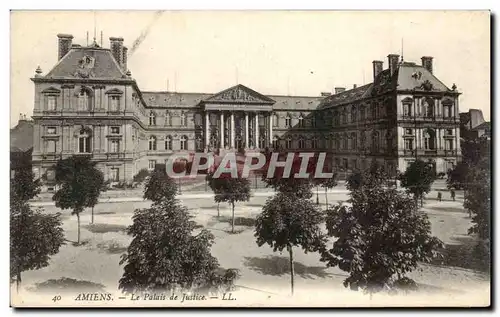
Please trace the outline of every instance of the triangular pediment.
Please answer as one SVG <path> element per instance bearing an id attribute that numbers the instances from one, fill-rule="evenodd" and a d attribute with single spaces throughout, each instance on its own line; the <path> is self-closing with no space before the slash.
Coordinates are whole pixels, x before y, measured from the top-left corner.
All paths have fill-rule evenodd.
<path id="1" fill-rule="evenodd" d="M 243 85 L 239 84 L 216 94 L 215 94 L 204 100 L 205 103 L 232 103 L 243 104 L 247 103 L 252 104 L 274 104 L 275 101 L 247 87 Z"/>

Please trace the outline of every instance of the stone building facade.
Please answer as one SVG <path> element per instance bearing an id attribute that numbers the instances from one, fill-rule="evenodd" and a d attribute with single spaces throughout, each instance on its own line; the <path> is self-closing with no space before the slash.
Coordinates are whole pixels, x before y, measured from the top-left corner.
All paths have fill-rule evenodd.
<path id="1" fill-rule="evenodd" d="M 458 93 L 455 86 L 449 89 L 433 75 L 432 57 L 422 57 L 422 65 L 400 61 L 398 55 L 389 55 L 389 68 L 384 70 L 382 61 L 373 61 L 373 83 L 348 90 L 336 88 L 334 93 L 322 93 L 317 96 L 293 96 L 263 95 L 243 85 L 237 85 L 215 94 L 141 91 L 127 67 L 127 51 L 122 38 L 110 38 L 110 49 L 103 48 L 94 43 L 85 47 L 73 44 L 71 35 L 58 34 L 58 62 L 45 76 L 39 67 L 31 81 L 35 84 L 33 166 L 36 174 L 51 179 L 55 161 L 73 155 L 90 155 L 109 181 L 129 181 L 141 168 L 151 169 L 175 153 L 216 152 L 221 153 L 243 149 L 250 151 L 278 148 L 293 151 L 327 151 L 332 163 L 339 168 L 350 170 L 366 167 L 373 159 L 378 160 L 389 171 L 404 170 L 412 159 L 419 158 L 433 161 L 438 172 L 450 168 L 460 157 L 459 141 Z"/>

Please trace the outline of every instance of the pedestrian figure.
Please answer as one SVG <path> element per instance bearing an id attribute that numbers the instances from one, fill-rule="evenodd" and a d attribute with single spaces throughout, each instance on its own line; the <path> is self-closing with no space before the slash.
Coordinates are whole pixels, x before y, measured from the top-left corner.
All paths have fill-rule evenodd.
<path id="1" fill-rule="evenodd" d="M 437 195 L 438 202 L 439 200 L 441 203 L 442 199 L 442 193 L 439 191 Z"/>
<path id="2" fill-rule="evenodd" d="M 453 189 L 451 189 L 450 192 L 452 200 L 455 201 L 455 190 Z"/>

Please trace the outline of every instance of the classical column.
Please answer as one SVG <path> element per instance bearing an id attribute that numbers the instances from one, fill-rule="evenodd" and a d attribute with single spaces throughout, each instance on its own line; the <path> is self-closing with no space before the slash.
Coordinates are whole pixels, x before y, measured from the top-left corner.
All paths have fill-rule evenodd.
<path id="1" fill-rule="evenodd" d="M 209 128 L 209 114 L 207 110 L 205 113 L 205 124 L 206 122 L 205 131 L 205 147 L 208 148 L 210 142 L 210 138 L 209 133 L 210 133 Z"/>
<path id="2" fill-rule="evenodd" d="M 220 133 L 220 141 L 221 145 L 220 146 L 221 148 L 225 148 L 224 139 L 224 132 L 225 128 L 224 119 L 224 114 L 221 110 L 220 119 L 220 126 L 221 124 Z"/>
<path id="3" fill-rule="evenodd" d="M 235 148 L 235 127 L 234 116 L 234 112 L 231 112 L 230 120 L 231 124 L 231 132 L 230 139 L 231 145 L 230 143 L 230 148 Z"/>
<path id="4" fill-rule="evenodd" d="M 259 121 L 258 123 L 259 114 L 257 111 L 255 114 L 255 148 L 259 148 Z"/>
<path id="5" fill-rule="evenodd" d="M 248 112 L 245 112 L 245 147 L 248 148 L 249 146 L 249 134 L 248 136 L 249 130 L 249 123 Z"/>
<path id="6" fill-rule="evenodd" d="M 272 113 L 270 113 L 268 118 L 269 130 L 269 147 L 272 147 L 273 145 L 273 128 L 272 130 L 273 122 L 273 118 Z"/>

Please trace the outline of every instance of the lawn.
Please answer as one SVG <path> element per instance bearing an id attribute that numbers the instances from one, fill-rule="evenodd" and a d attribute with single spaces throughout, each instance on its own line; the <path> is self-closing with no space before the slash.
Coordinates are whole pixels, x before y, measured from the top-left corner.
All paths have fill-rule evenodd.
<path id="1" fill-rule="evenodd" d="M 147 201 L 136 203 L 103 203 L 95 207 L 95 224 L 90 225 L 90 210 L 85 211 L 81 218 L 82 225 L 81 238 L 83 242 L 79 247 L 73 245 L 77 235 L 76 226 L 76 218 L 68 212 L 63 212 L 63 222 L 67 243 L 51 260 L 51 264 L 45 268 L 23 273 L 22 285 L 25 291 L 35 291 L 39 294 L 54 294 L 54 289 L 70 291 L 81 289 L 87 290 L 116 292 L 119 280 L 123 272 L 119 262 L 131 239 L 126 233 L 126 227 L 130 225 L 134 209 L 147 207 L 151 204 Z M 242 276 L 236 283 L 240 290 L 248 290 L 256 294 L 268 296 L 287 296 L 290 288 L 288 253 L 273 252 L 268 246 L 257 247 L 254 236 L 254 221 L 268 197 L 256 196 L 246 203 L 237 204 L 235 212 L 237 233 L 230 234 L 230 219 L 231 211 L 228 204 L 220 204 L 221 217 L 217 218 L 217 206 L 211 198 L 180 200 L 186 205 L 198 224 L 211 230 L 215 237 L 212 253 L 223 268 L 238 268 Z M 480 270 L 485 270 L 469 256 L 474 240 L 466 234 L 471 222 L 462 206 L 462 202 L 428 200 L 424 207 L 432 223 L 432 232 L 447 245 L 446 259 L 437 263 L 420 265 L 419 269 L 410 274 L 424 291 L 434 293 L 461 294 L 467 289 L 489 285 L 489 276 Z M 336 268 L 326 268 L 316 253 L 305 253 L 298 249 L 294 251 L 296 276 L 295 285 L 297 292 L 322 289 L 332 291 L 353 292 L 344 290 L 342 281 L 347 277 L 346 273 Z M 348 200 L 347 195 L 342 193 L 330 193 L 328 199 L 330 203 Z M 47 206 L 44 211 L 51 213 L 61 211 L 53 206 Z M 320 192 L 320 202 L 324 204 L 324 194 Z M 332 303 L 330 305 L 341 305 L 346 303 Z"/>

